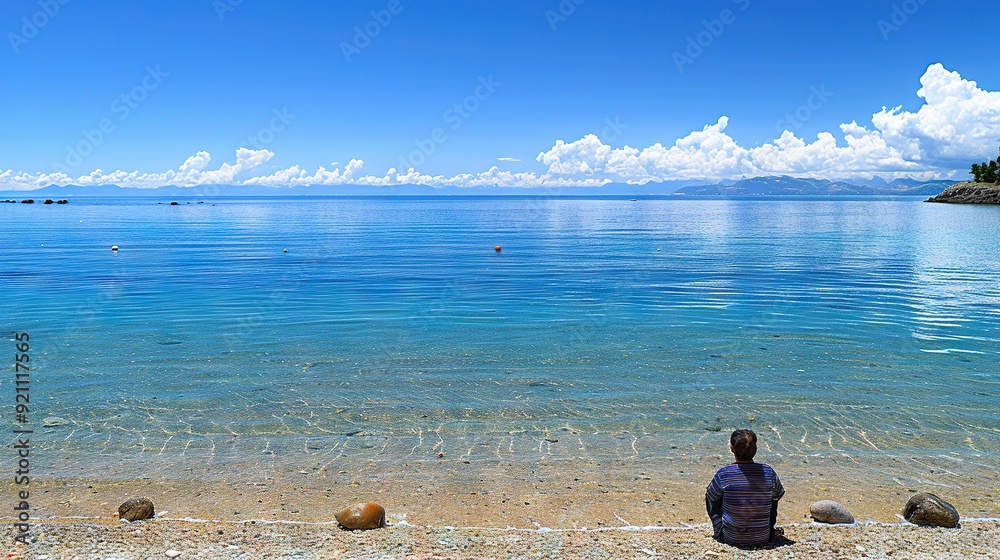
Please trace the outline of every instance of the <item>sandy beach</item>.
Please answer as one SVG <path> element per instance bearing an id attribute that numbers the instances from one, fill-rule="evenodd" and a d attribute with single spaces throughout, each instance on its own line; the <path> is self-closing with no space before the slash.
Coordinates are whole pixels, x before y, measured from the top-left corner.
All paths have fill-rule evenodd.
<path id="1" fill-rule="evenodd" d="M 630 559 L 683 558 L 876 558 L 981 559 L 995 558 L 1000 539 L 1000 523 L 993 521 L 965 521 L 958 529 L 931 529 L 911 525 L 872 523 L 849 526 L 823 526 L 816 524 L 786 524 L 786 540 L 778 547 L 755 550 L 740 550 L 713 541 L 709 527 L 703 523 L 689 528 L 614 528 L 591 530 L 547 530 L 427 527 L 399 523 L 377 531 L 345 532 L 329 524 L 297 524 L 254 522 L 218 523 L 158 519 L 130 524 L 111 521 L 55 521 L 36 524 L 36 541 L 29 550 L 15 549 L 5 557 L 29 560 L 167 558 L 167 553 L 180 552 L 179 558 L 255 559 L 260 558 L 318 559 L 323 558 L 477 559 L 482 558 L 626 558 Z"/>
<path id="2" fill-rule="evenodd" d="M 831 457 L 772 461 L 789 491 L 781 503 L 778 523 L 787 529 L 788 544 L 768 550 L 742 551 L 713 542 L 704 509 L 704 488 L 716 467 L 727 460 L 722 456 L 685 463 L 636 458 L 609 463 L 525 461 L 486 463 L 447 459 L 388 465 L 370 462 L 339 470 L 259 473 L 212 479 L 201 473 L 188 480 L 135 479 L 102 481 L 68 478 L 44 478 L 31 482 L 38 496 L 33 502 L 32 547 L 12 547 L 13 558 L 160 558 L 169 550 L 181 551 L 181 558 L 832 558 L 996 558 L 994 550 L 1000 546 L 1000 499 L 996 488 L 985 490 L 972 486 L 982 470 L 942 471 L 935 458 L 925 458 L 934 474 L 902 480 L 898 459 L 883 457 L 859 470 L 854 459 Z M 903 523 L 898 515 L 911 494 L 932 491 L 956 506 L 964 518 L 959 529 L 931 529 Z M 333 515 L 348 504 L 375 500 L 386 508 L 389 527 L 382 530 L 350 533 L 337 528 Z M 852 511 L 859 523 L 852 526 L 824 526 L 811 522 L 808 505 L 823 498 L 842 502 Z M 114 519 L 118 505 L 127 498 L 146 495 L 156 503 L 157 519 L 127 525 Z"/>

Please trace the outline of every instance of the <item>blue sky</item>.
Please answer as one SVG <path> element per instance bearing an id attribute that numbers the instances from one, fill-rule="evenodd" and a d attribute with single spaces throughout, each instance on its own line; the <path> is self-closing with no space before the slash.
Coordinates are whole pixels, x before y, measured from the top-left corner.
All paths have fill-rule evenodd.
<path id="1" fill-rule="evenodd" d="M 996 1 L 876 0 L 833 2 L 726 0 L 615 2 L 608 0 L 464 1 L 398 0 L 354 1 L 175 0 L 157 1 L 5 0 L 0 6 L 5 41 L 0 50 L 4 81 L 0 143 L 0 188 L 34 188 L 51 184 L 193 185 L 224 182 L 281 186 L 306 183 L 425 184 L 534 186 L 727 178 L 779 174 L 836 178 L 880 176 L 950 177 L 971 158 L 994 157 L 1000 138 L 1000 80 L 993 39 L 981 22 L 1000 20 Z M 872 116 L 889 107 L 877 124 Z"/>

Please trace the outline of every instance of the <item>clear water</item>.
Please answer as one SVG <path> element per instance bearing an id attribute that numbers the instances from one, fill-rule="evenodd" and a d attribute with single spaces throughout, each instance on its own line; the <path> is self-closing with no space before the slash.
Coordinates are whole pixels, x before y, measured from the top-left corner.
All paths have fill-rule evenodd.
<path id="1" fill-rule="evenodd" d="M 147 199 L 76 199 L 63 206 L 0 205 L 0 319 L 6 332 L 29 332 L 32 344 L 32 420 L 51 473 L 121 476 L 193 463 L 235 467 L 285 460 L 299 464 L 377 457 L 430 457 L 445 445 L 473 461 L 520 453 L 572 460 L 582 455 L 666 455 L 677 445 L 692 452 L 718 452 L 719 432 L 752 424 L 775 453 L 846 452 L 975 454 L 978 462 L 999 466 L 1000 352 L 1000 207 L 927 205 L 912 199 L 844 200 L 738 200 L 481 198 L 223 199 L 173 208 Z M 69 425 L 42 429 L 43 417 L 68 419 Z M 12 375 L 0 379 L 0 389 L 13 401 Z"/>

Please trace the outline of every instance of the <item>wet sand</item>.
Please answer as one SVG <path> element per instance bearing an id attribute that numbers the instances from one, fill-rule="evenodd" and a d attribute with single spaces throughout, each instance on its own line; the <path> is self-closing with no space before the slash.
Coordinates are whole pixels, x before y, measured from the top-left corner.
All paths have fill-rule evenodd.
<path id="1" fill-rule="evenodd" d="M 630 458 L 604 462 L 535 460 L 486 462 L 447 457 L 408 462 L 355 462 L 321 470 L 216 473 L 192 466 L 189 479 L 135 479 L 101 480 L 68 477 L 32 479 L 32 511 L 37 540 L 31 551 L 58 559 L 71 552 L 91 559 L 88 547 L 97 543 L 128 543 L 134 533 L 150 543 L 118 558 L 159 557 L 183 528 L 194 539 L 189 547 L 182 540 L 169 547 L 181 551 L 216 545 L 212 558 L 259 557 L 217 552 L 234 532 L 243 540 L 235 544 L 244 552 L 276 546 L 274 538 L 267 542 L 251 539 L 265 527 L 284 536 L 280 550 L 324 548 L 334 558 L 338 549 L 348 557 L 441 557 L 458 558 L 537 556 L 533 551 L 551 549 L 557 541 L 566 549 L 551 557 L 657 557 L 639 549 L 688 551 L 717 550 L 731 558 L 732 550 L 712 542 L 704 507 L 704 489 L 716 469 L 730 460 L 721 455 L 688 461 Z M 915 543 L 941 553 L 984 542 L 1000 548 L 1000 529 L 994 521 L 964 522 L 962 529 L 951 531 L 899 526 L 903 504 L 915 492 L 933 492 L 957 507 L 965 520 L 1000 518 L 1000 487 L 982 488 L 982 484 L 997 484 L 987 465 L 956 458 L 870 456 L 863 459 L 835 454 L 821 457 L 760 457 L 775 467 L 788 491 L 779 508 L 779 524 L 790 528 L 795 545 L 769 552 L 796 551 L 798 557 L 862 557 L 852 542 L 887 558 L 886 538 L 899 539 L 898 552 Z M 357 501 L 377 501 L 386 508 L 389 530 L 347 535 L 332 523 L 338 509 Z M 814 527 L 808 516 L 810 503 L 827 498 L 846 504 L 862 525 L 846 528 Z M 159 516 L 154 520 L 120 527 L 114 516 L 121 501 L 138 495 L 153 499 Z M 468 548 L 452 549 L 438 543 L 454 538 Z M 356 553 L 368 546 L 385 556 Z M 637 527 L 671 528 L 637 532 Z M 611 549 L 625 556 L 606 556 Z M 379 548 L 384 541 L 397 548 Z"/>

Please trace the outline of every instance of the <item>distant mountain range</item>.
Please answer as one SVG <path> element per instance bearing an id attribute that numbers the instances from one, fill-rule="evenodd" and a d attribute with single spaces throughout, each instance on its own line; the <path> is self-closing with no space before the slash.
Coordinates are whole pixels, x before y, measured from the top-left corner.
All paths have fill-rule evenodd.
<path id="1" fill-rule="evenodd" d="M 683 187 L 674 193 L 695 196 L 819 196 L 842 195 L 909 195 L 920 196 L 935 195 L 954 183 L 954 181 L 943 181 L 921 182 L 903 179 L 887 182 L 880 180 L 866 183 L 838 182 L 820 179 L 808 179 L 779 176 L 777 177 L 761 177 L 741 180 L 728 184 Z"/>
<path id="2" fill-rule="evenodd" d="M 447 187 L 439 188 L 420 185 L 405 185 L 386 187 L 357 185 L 312 186 L 278 188 L 254 186 L 214 185 L 191 187 L 166 186 L 153 189 L 124 188 L 116 185 L 86 186 L 50 186 L 30 191 L 12 191 L 0 192 L 1 199 L 50 198 L 69 198 L 81 196 L 135 196 L 154 197 L 164 200 L 173 198 L 196 199 L 208 199 L 218 197 L 308 196 L 368 196 L 489 195 L 554 196 L 652 196 L 675 195 L 698 196 L 820 196 L 843 195 L 907 195 L 920 196 L 937 195 L 955 181 L 937 181 L 925 182 L 903 179 L 887 182 L 877 178 L 864 182 L 848 182 L 775 176 L 751 178 L 705 185 L 697 181 L 676 181 L 638 185 L 614 183 L 598 187 L 530 188 L 496 187 Z"/>
<path id="3" fill-rule="evenodd" d="M 695 183 L 690 181 L 681 183 L 650 183 L 646 185 L 611 184 L 599 187 L 529 188 L 503 187 L 433 187 L 422 185 L 376 186 L 362 185 L 336 185 L 289 187 L 278 188 L 274 187 L 223 185 L 213 185 L 193 187 L 166 186 L 152 189 L 126 188 L 113 185 L 91 186 L 50 186 L 30 191 L 16 191 L 0 192 L 0 199 L 19 198 L 69 198 L 81 196 L 113 197 L 117 196 L 140 197 L 155 197 L 162 200 L 227 197 L 322 196 L 385 196 L 482 195 L 493 196 L 504 195 L 527 196 L 583 196 L 660 195 L 673 193 L 677 188 Z"/>

